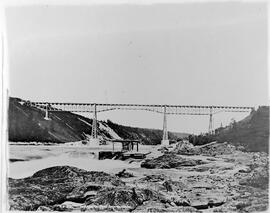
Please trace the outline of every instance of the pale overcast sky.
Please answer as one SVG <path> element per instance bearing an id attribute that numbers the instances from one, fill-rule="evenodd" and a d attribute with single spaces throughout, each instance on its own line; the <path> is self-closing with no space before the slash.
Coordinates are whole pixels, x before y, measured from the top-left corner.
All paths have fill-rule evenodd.
<path id="1" fill-rule="evenodd" d="M 34 101 L 127 103 L 197 105 L 230 105 L 251 106 L 264 105 L 268 104 L 267 48 L 267 9 L 265 3 L 240 3 L 225 2 L 221 3 L 197 3 L 133 5 L 57 6 L 53 5 L 9 7 L 6 11 L 9 63 L 10 95 Z M 146 112 L 110 112 L 98 115 L 100 119 L 109 118 L 120 123 L 125 124 L 145 127 L 162 128 L 162 115 Z M 168 130 L 191 132 L 202 132 L 207 130 L 209 117 L 170 116 L 168 120 Z M 228 114 L 218 115 L 214 118 L 216 128 L 222 121 L 225 125 L 233 117 L 238 119 L 245 115 Z"/>

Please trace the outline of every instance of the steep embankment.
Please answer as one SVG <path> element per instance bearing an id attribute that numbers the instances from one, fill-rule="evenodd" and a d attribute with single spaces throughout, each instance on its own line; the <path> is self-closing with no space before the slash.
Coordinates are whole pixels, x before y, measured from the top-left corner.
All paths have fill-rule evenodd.
<path id="1" fill-rule="evenodd" d="M 44 120 L 45 112 L 35 107 L 25 104 L 25 102 L 18 98 L 10 98 L 9 105 L 9 141 L 29 141 L 52 142 L 69 142 L 82 140 L 91 134 L 92 125 L 92 120 L 88 118 L 68 112 L 50 112 L 50 120 Z M 128 127 L 116 124 L 110 121 L 107 122 L 103 121 L 98 121 L 98 135 L 105 138 L 139 139 L 145 144 L 155 144 L 160 143 L 162 136 L 162 131 L 160 130 L 145 129 L 141 128 Z M 169 132 L 169 139 L 176 140 L 179 136 Z M 187 134 L 182 135 L 186 136 Z"/>
<path id="2" fill-rule="evenodd" d="M 269 146 L 269 106 L 261 106 L 255 111 L 251 112 L 251 114 L 241 121 L 232 123 L 229 127 L 223 128 L 218 130 L 216 135 L 216 139 L 221 142 L 227 141 L 233 144 L 238 145 L 243 145 L 249 151 L 261 151 L 268 152 Z"/>
<path id="3" fill-rule="evenodd" d="M 10 98 L 9 107 L 9 141 L 39 141 L 43 142 L 47 141 L 54 142 L 65 142 L 76 141 L 81 140 L 85 138 L 84 133 L 90 134 L 91 130 L 86 122 L 91 122 L 90 119 L 85 118 L 68 112 L 55 112 L 50 114 L 50 120 L 44 120 L 45 112 L 37 108 L 28 106 L 18 98 Z"/>

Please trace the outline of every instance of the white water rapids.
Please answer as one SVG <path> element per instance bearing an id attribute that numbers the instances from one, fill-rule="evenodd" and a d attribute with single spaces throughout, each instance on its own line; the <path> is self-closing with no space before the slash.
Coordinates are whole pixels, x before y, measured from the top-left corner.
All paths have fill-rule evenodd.
<path id="1" fill-rule="evenodd" d="M 112 150 L 112 147 L 109 145 L 91 148 L 86 146 L 48 146 L 40 145 L 42 146 L 28 145 L 9 145 L 9 158 L 11 161 L 7 162 L 8 173 L 8 177 L 15 178 L 22 178 L 27 177 L 32 175 L 39 170 L 54 166 L 61 166 L 65 165 L 74 166 L 86 170 L 110 172 L 115 173 L 120 171 L 125 168 L 140 168 L 140 163 L 117 160 L 112 160 L 108 159 L 104 160 L 98 160 L 97 155 L 98 151 L 105 150 Z M 148 151 L 151 149 L 151 146 L 141 146 L 141 150 Z M 115 149 L 120 151 L 120 147 L 116 145 Z"/>

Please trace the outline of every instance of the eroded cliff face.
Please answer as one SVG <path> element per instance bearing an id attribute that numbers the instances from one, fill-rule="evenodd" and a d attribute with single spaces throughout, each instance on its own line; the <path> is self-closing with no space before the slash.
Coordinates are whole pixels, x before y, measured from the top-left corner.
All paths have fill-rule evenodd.
<path id="1" fill-rule="evenodd" d="M 112 174 L 102 172 L 88 171 L 68 166 L 56 166 L 39 171 L 29 177 L 21 179 L 9 179 L 9 204 L 11 210 L 35 210 L 58 211 L 90 211 L 157 212 L 192 212 L 210 210 L 221 212 L 255 212 L 262 211 L 268 209 L 269 161 L 267 153 L 243 152 L 226 143 L 222 144 L 214 143 L 200 147 L 196 154 L 192 155 L 185 147 L 193 148 L 186 141 L 167 150 L 155 151 L 154 155 L 149 154 L 148 159 L 141 161 L 141 168 L 128 169 Z"/>

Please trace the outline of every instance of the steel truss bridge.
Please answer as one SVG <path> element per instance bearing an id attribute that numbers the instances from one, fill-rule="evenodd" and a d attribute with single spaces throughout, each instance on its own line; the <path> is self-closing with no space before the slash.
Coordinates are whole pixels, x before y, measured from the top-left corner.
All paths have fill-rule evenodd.
<path id="1" fill-rule="evenodd" d="M 147 111 L 164 114 L 163 123 L 163 140 L 168 142 L 167 119 L 167 115 L 205 115 L 209 116 L 209 133 L 213 133 L 213 115 L 224 112 L 239 112 L 248 113 L 255 108 L 254 107 L 232 106 L 209 106 L 187 105 L 159 105 L 137 104 L 119 104 L 97 103 L 68 103 L 46 102 L 33 102 L 27 101 L 27 104 L 45 111 L 45 119 L 49 119 L 49 113 L 52 112 L 64 112 L 64 111 L 76 113 L 93 113 L 93 118 L 91 138 L 97 139 L 97 113 L 119 110 L 126 110 Z"/>

